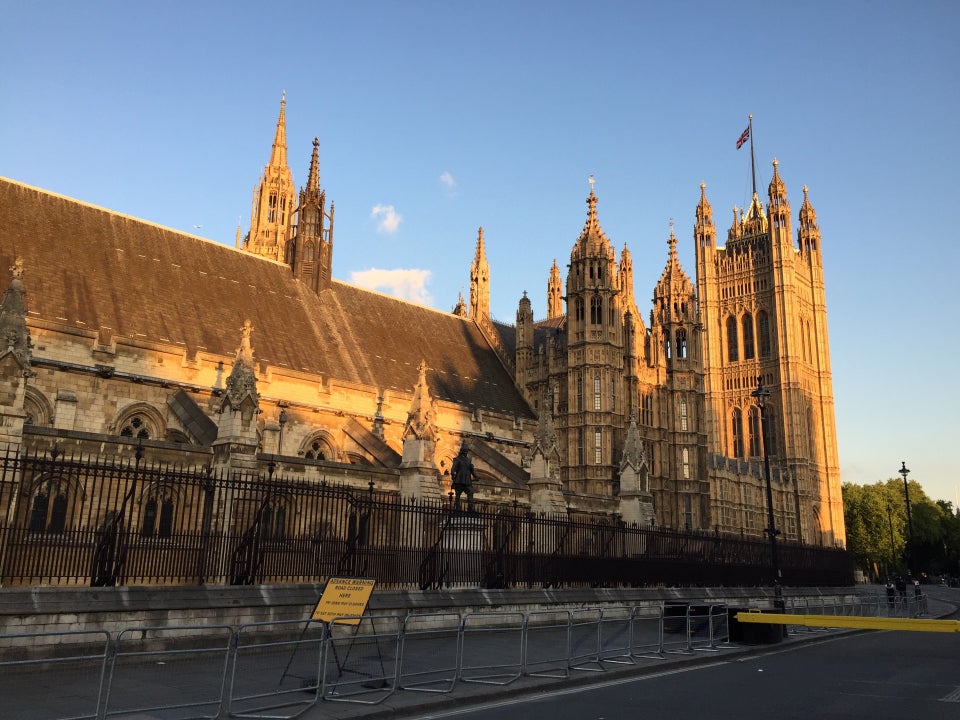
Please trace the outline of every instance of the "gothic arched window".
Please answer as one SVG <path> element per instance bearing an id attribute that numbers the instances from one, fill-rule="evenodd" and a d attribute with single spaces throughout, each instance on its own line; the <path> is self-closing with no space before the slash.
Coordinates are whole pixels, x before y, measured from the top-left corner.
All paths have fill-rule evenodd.
<path id="1" fill-rule="evenodd" d="M 736 458 L 742 458 L 744 454 L 744 446 L 743 431 L 742 412 L 740 408 L 734 408 L 732 415 L 732 426 L 733 456 Z"/>
<path id="2" fill-rule="evenodd" d="M 737 362 L 739 359 L 739 350 L 737 332 L 737 323 L 735 317 L 729 316 L 726 323 L 727 329 L 728 362 Z"/>
<path id="3" fill-rule="evenodd" d="M 38 488 L 31 504 L 28 531 L 34 533 L 61 534 L 65 531 L 67 518 L 68 502 L 67 490 L 55 482 L 45 483 Z"/>
<path id="4" fill-rule="evenodd" d="M 771 343 L 769 318 L 766 312 L 761 310 L 757 313 L 757 318 L 759 341 L 759 353 L 760 357 L 770 357 L 771 353 Z"/>
<path id="5" fill-rule="evenodd" d="M 743 356 L 746 361 L 754 358 L 754 333 L 753 318 L 751 314 L 747 313 L 742 320 L 743 344 Z"/>
<path id="6" fill-rule="evenodd" d="M 759 457 L 762 453 L 762 429 L 759 409 L 755 406 L 750 408 L 749 415 L 749 455 L 752 457 Z"/>

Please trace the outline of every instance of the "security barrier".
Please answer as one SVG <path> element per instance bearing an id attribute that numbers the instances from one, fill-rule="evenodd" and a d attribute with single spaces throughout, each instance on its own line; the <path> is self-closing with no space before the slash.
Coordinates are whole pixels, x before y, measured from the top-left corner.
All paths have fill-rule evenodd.
<path id="1" fill-rule="evenodd" d="M 458 613 L 411 614 L 404 619 L 401 637 L 398 686 L 402 690 L 438 693 L 449 693 L 455 686 L 458 676 L 462 633 L 460 629 L 461 618 Z"/>
<path id="2" fill-rule="evenodd" d="M 0 691 L 4 700 L 0 715 L 25 720 L 104 720 L 153 714 L 163 717 L 293 719 L 324 701 L 377 705 L 398 691 L 449 693 L 460 683 L 510 684 L 521 677 L 568 678 L 572 671 L 604 672 L 613 666 L 660 660 L 670 653 L 714 652 L 733 647 L 726 604 L 669 603 L 602 608 L 555 609 L 520 612 L 432 613 L 334 618 L 330 623 L 311 620 L 245 624 L 234 630 L 227 626 L 150 627 L 123 629 L 113 638 L 106 632 L 49 633 L 0 635 Z M 885 597 L 840 597 L 831 601 L 816 596 L 783 598 L 785 614 L 777 615 L 778 623 L 790 623 L 793 632 L 813 632 L 804 616 L 821 626 L 829 616 L 844 620 L 873 609 L 877 614 L 921 612 L 923 598 L 907 598 L 888 609 Z M 69 711 L 58 715 L 22 689 L 42 677 L 46 686 L 54 676 Z"/>
<path id="3" fill-rule="evenodd" d="M 3 700 L 3 716 L 23 720 L 94 720 L 100 717 L 99 711 L 105 670 L 111 647 L 111 635 L 102 631 L 79 631 L 58 633 L 10 634 L 0 635 L 0 648 L 4 649 L 5 660 L 0 661 L 0 696 Z M 40 702 L 51 686 L 57 687 L 60 692 L 71 696 L 71 710 L 52 716 Z M 38 658 L 18 657 L 16 652 L 9 652 L 27 646 L 49 648 L 49 652 Z"/>
<path id="4" fill-rule="evenodd" d="M 548 610 L 527 613 L 523 627 L 523 660 L 522 671 L 524 675 L 536 677 L 567 678 L 571 665 L 571 616 L 568 610 Z"/>
<path id="5" fill-rule="evenodd" d="M 228 716 L 242 718 L 296 718 L 320 701 L 320 676 L 323 653 L 327 637 L 327 625 L 320 621 L 306 620 L 255 623 L 241 626 L 236 630 L 228 703 Z"/>
<path id="6" fill-rule="evenodd" d="M 335 617 L 328 625 L 328 639 L 322 667 L 322 695 L 327 701 L 350 702 L 371 705 L 380 704 L 398 689 L 398 675 L 402 620 L 396 616 Z"/>
<path id="7" fill-rule="evenodd" d="M 190 718 L 216 720 L 221 714 L 233 633 L 229 626 L 189 626 L 132 628 L 121 631 L 116 638 L 103 700 L 102 717 L 133 716 L 160 711 L 191 710 Z M 137 692 L 130 692 L 129 687 L 138 687 Z"/>
<path id="8" fill-rule="evenodd" d="M 523 675 L 526 617 L 521 612 L 479 612 L 465 614 L 461 624 L 460 681 L 501 685 L 509 684 Z"/>

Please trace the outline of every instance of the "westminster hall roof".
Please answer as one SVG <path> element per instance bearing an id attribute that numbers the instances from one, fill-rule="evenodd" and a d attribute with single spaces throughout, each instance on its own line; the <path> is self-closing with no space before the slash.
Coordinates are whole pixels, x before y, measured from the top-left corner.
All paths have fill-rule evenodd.
<path id="1" fill-rule="evenodd" d="M 243 322 L 249 319 L 254 327 L 252 342 L 256 361 L 276 367 L 381 389 L 411 392 L 417 381 L 419 361 L 426 360 L 431 394 L 440 400 L 526 418 L 534 415 L 495 352 L 472 321 L 337 281 L 318 295 L 293 278 L 289 267 L 233 248 L 0 177 L 0 268 L 9 268 L 17 257 L 23 258 L 28 322 L 71 332 L 110 333 L 114 338 L 181 347 L 189 358 L 200 352 L 233 358 Z"/>

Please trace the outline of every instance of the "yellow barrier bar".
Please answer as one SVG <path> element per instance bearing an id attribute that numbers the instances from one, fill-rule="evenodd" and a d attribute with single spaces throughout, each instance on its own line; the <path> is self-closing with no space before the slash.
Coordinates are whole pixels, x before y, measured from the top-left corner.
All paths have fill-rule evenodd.
<path id="1" fill-rule="evenodd" d="M 740 622 L 774 624 L 828 628 L 848 628 L 932 632 L 960 632 L 960 621 L 948 620 L 875 617 L 783 614 L 754 612 L 738 612 L 735 617 Z"/>

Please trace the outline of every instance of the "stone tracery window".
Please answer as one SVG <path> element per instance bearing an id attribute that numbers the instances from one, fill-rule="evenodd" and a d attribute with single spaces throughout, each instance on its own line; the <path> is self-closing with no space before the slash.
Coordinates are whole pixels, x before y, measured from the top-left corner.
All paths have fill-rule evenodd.
<path id="1" fill-rule="evenodd" d="M 737 362 L 739 359 L 739 349 L 737 333 L 737 321 L 733 316 L 729 316 L 726 323 L 727 329 L 728 362 Z"/>
<path id="2" fill-rule="evenodd" d="M 140 415 L 132 415 L 126 422 L 120 431 L 120 435 L 124 437 L 133 437 L 143 439 L 150 439 L 150 431 L 148 425 Z"/>

